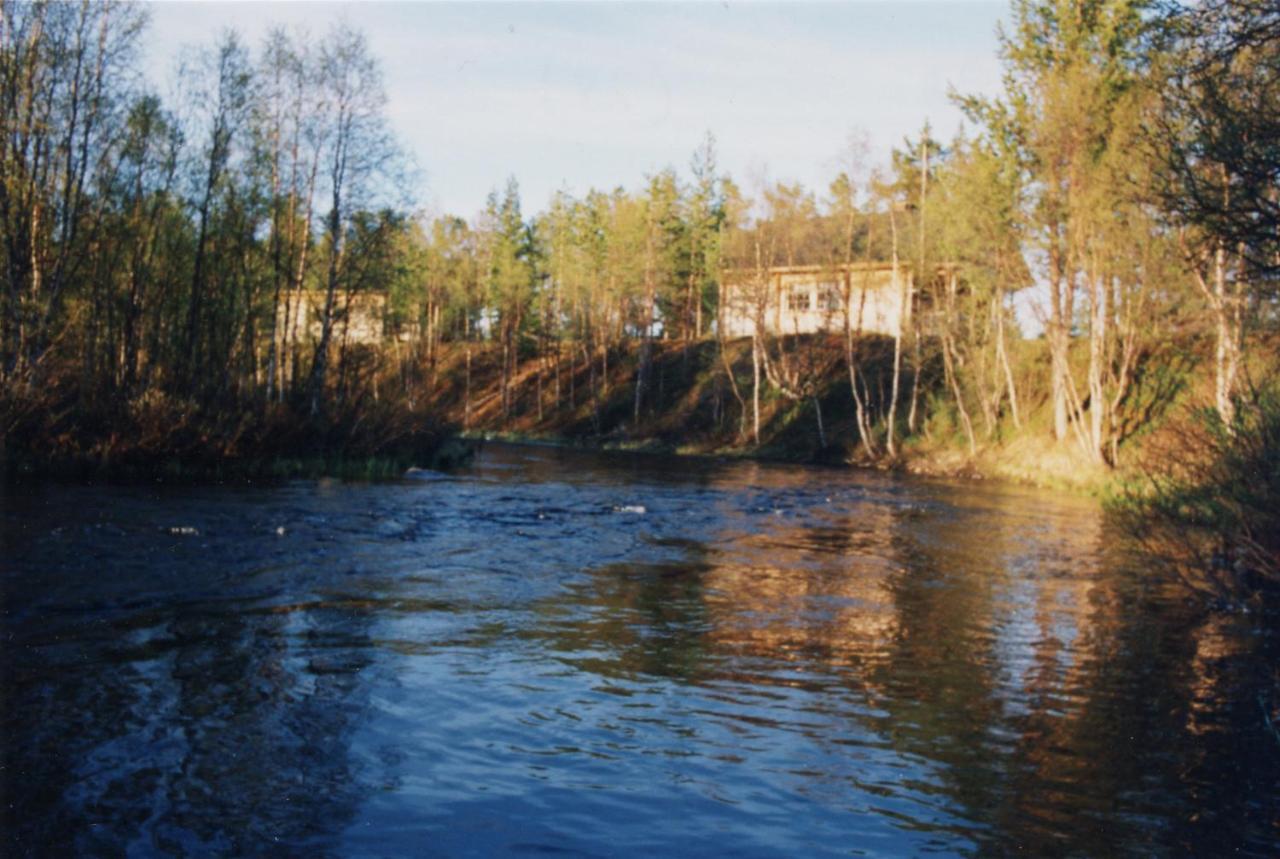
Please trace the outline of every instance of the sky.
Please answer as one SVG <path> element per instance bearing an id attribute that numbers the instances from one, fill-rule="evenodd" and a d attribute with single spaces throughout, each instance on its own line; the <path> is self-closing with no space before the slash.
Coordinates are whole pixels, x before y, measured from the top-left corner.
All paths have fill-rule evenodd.
<path id="1" fill-rule="evenodd" d="M 886 0 L 854 3 L 468 3 L 156 2 L 149 5 L 151 24 L 144 42 L 144 72 L 165 92 L 183 46 L 208 46 L 228 27 L 237 30 L 256 50 L 271 25 L 304 29 L 317 38 L 341 18 L 363 30 L 383 67 L 391 128 L 417 168 L 409 190 L 426 211 L 473 216 L 491 190 L 517 177 L 526 214 L 542 210 L 558 188 L 579 196 L 591 188 L 638 188 L 646 175 L 672 166 L 686 178 L 692 153 L 709 131 L 716 139 L 720 169 L 748 189 L 763 179 L 799 181 L 820 194 L 839 169 L 851 135 L 866 134 L 873 163 L 887 163 L 889 150 L 930 120 L 936 137 L 949 138 L 962 126 L 962 114 L 949 102 L 948 92 L 996 94 L 1000 84 L 995 27 L 1008 8 L 1004 0 Z"/>

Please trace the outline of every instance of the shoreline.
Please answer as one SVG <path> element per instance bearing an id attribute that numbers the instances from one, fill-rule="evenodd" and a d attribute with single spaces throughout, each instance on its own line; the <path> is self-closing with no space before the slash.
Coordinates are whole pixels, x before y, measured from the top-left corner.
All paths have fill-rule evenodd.
<path id="1" fill-rule="evenodd" d="M 922 450 L 919 446 L 910 446 L 896 461 L 819 458 L 787 453 L 767 447 L 755 449 L 741 447 L 711 448 L 690 444 L 671 444 L 652 437 L 631 439 L 478 430 L 460 432 L 459 438 L 467 440 L 594 451 L 630 452 L 700 459 L 741 460 L 865 471 L 976 483 L 999 483 L 1020 487 L 1062 492 L 1099 501 L 1111 490 L 1118 475 L 1107 475 L 1095 468 L 1083 473 L 1069 451 L 1057 450 L 1052 452 L 1059 460 L 1053 468 L 1034 468 L 1024 460 L 1002 467 L 991 461 L 1002 451 L 991 449 L 980 451 L 978 457 L 972 458 L 949 448 L 939 447 Z M 1085 479 L 1070 479 L 1084 474 Z"/>
<path id="2" fill-rule="evenodd" d="M 454 427 L 436 417 L 392 407 L 333 414 L 319 419 L 288 406 L 260 408 L 242 406 L 219 410 L 160 400 L 145 409 L 118 406 L 110 409 L 73 408 L 51 417 L 51 410 L 30 410 L 26 420 L 12 421 L 9 433 L 0 436 L 0 484 L 11 485 L 43 481 L 118 484 L 254 483 L 323 476 L 375 480 L 396 476 L 411 467 L 447 468 L 467 460 L 474 452 L 473 446 L 459 437 Z"/>

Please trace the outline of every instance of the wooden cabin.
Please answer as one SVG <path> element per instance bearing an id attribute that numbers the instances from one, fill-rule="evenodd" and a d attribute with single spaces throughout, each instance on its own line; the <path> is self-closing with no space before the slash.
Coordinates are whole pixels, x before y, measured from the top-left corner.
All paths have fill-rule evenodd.
<path id="1" fill-rule="evenodd" d="M 773 267 L 761 270 L 727 270 L 721 276 L 721 318 L 726 338 L 752 336 L 759 322 L 766 332 L 776 335 L 844 332 L 846 309 L 851 328 L 855 333 L 897 336 L 908 319 L 911 309 L 906 303 L 912 284 L 912 274 L 905 266 L 873 262 L 833 266 L 810 265 Z"/>
<path id="2" fill-rule="evenodd" d="M 335 296 L 332 337 L 335 343 L 344 340 L 349 344 L 372 345 L 383 343 L 388 337 L 385 323 L 387 296 L 381 292 L 363 292 L 350 295 L 340 290 Z M 277 331 L 288 339 L 303 341 L 320 339 L 326 294 L 323 290 L 297 290 L 285 293 L 277 310 Z M 405 326 L 399 333 L 399 340 L 410 340 L 416 333 L 416 326 Z"/>

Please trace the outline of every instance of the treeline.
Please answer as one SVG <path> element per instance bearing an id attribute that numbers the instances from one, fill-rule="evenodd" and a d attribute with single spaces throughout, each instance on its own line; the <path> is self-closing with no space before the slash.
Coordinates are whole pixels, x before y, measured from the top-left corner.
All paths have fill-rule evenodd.
<path id="1" fill-rule="evenodd" d="M 433 396 L 441 349 L 476 350 L 500 363 L 502 413 L 518 408 L 513 386 L 530 383 L 519 367 L 534 360 L 535 408 L 566 408 L 560 382 L 586 376 L 589 399 L 605 396 L 610 360 L 634 359 L 632 406 L 637 419 L 652 399 L 651 357 L 656 339 L 724 341 L 724 272 L 758 298 L 772 266 L 889 263 L 910 315 L 892 345 L 892 362 L 866 360 L 846 278 L 841 313 L 824 344 L 771 331 L 756 299 L 749 368 L 721 359 L 717 371 L 734 397 L 742 442 L 759 441 L 760 397 L 813 404 L 819 434 L 833 337 L 843 353 L 856 444 L 867 458 L 899 457 L 903 440 L 936 426 L 970 451 L 1033 424 L 1103 469 L 1122 463 L 1127 440 L 1143 430 L 1191 378 L 1176 365 L 1207 340 L 1215 411 L 1225 427 L 1235 423 L 1255 345 L 1271 343 L 1276 324 L 1279 11 L 1261 0 L 1184 7 L 1131 0 L 1017 0 L 1001 39 L 1005 88 L 996 97 L 955 96 L 970 122 L 953 140 L 938 140 L 927 124 L 878 168 L 854 138 L 825 189 L 759 179 L 745 188 L 720 171 L 710 135 L 696 150 L 686 173 L 664 169 L 635 187 L 556 195 L 544 212 L 526 216 L 514 178 L 474 217 L 419 217 L 401 194 L 406 167 L 387 127 L 379 68 L 360 33 L 341 25 L 314 42 L 277 30 L 253 51 L 232 33 L 186 58 L 170 103 L 132 74 L 146 11 L 128 3 L 5 3 L 0 20 L 0 223 L 3 227 L 0 362 L 8 433 L 61 392 L 58 410 L 164 407 L 227 414 L 291 413 L 314 421 L 357 420 L 377 402 L 421 415 Z M 380 343 L 360 336 L 360 313 L 377 315 Z M 1029 307 L 1040 338 L 1023 336 Z"/>
<path id="2" fill-rule="evenodd" d="M 453 216 L 409 228 L 422 276 L 405 280 L 396 305 L 422 336 L 428 365 L 444 341 L 483 341 L 501 351 L 503 413 L 509 413 L 517 361 L 536 359 L 535 385 L 556 384 L 563 363 L 605 380 L 614 350 L 634 353 L 634 414 L 639 418 L 652 386 L 648 374 L 652 340 L 716 337 L 724 331 L 722 277 L 728 271 L 746 288 L 754 325 L 750 376 L 722 367 L 741 409 L 743 440 L 758 439 L 760 395 L 813 402 L 821 433 L 820 389 L 830 368 L 816 357 L 814 338 L 787 337 L 766 325 L 765 283 L 773 266 L 890 262 L 913 314 L 895 342 L 892 365 L 863 366 L 856 345 L 863 337 L 849 311 L 857 280 L 845 278 L 833 329 L 843 334 L 856 441 L 868 457 L 898 456 L 902 438 L 919 432 L 927 416 L 944 417 L 968 451 L 1043 419 L 1047 433 L 1102 469 L 1122 464 L 1126 442 L 1144 431 L 1195 378 L 1181 366 L 1207 353 L 1213 409 L 1228 427 L 1250 385 L 1248 356 L 1268 359 L 1275 328 L 1278 12 L 1253 0 L 1186 9 L 1145 2 L 1016 2 L 1001 44 L 1006 86 L 998 97 L 956 96 L 971 125 L 950 141 L 937 140 L 928 125 L 894 152 L 890 165 L 873 167 L 856 138 L 826 189 L 759 180 L 746 189 L 717 170 L 713 139 L 700 145 L 685 176 L 669 169 L 648 177 L 640 188 L 556 195 L 546 212 L 525 218 L 513 179 L 472 224 Z M 1023 336 L 1029 308 L 1038 339 Z"/>
<path id="3" fill-rule="evenodd" d="M 404 219 L 389 194 L 398 159 L 383 116 L 385 98 L 378 68 L 360 33 L 338 26 L 315 45 L 273 31 L 255 58 L 233 32 L 186 58 L 177 81 L 178 101 L 168 105 L 133 75 L 146 10 L 129 3 L 4 3 L 2 62 L 0 66 L 4 150 L 0 163 L 0 213 L 4 234 L 4 287 L 0 334 L 0 370 L 7 385 L 32 387 L 74 366 L 83 391 L 130 397 L 153 388 L 198 398 L 271 400 L 298 386 L 306 390 L 312 412 L 322 408 L 335 371 L 327 359 L 339 296 L 382 276 L 367 270 Z M 290 294 L 306 286 L 325 292 L 319 342 L 305 356 L 278 335 Z"/>
<path id="4" fill-rule="evenodd" d="M 996 97 L 956 95 L 969 126 L 950 140 L 938 140 L 927 124 L 876 169 L 856 139 L 843 152 L 844 164 L 823 190 L 759 180 L 746 189 L 717 171 L 713 140 L 697 149 L 686 176 L 663 170 L 637 189 L 556 197 L 543 215 L 522 219 L 515 184 L 493 197 L 474 227 L 451 218 L 433 225 L 428 246 L 436 294 L 424 304 L 453 323 L 427 325 L 433 356 L 440 340 L 484 340 L 501 349 L 503 415 L 514 407 L 510 388 L 520 358 L 533 359 L 533 402 L 541 420 L 544 385 L 553 387 L 552 408 L 563 408 L 559 369 L 567 361 L 571 381 L 586 367 L 593 403 L 601 398 L 612 355 L 633 361 L 632 414 L 637 426 L 655 393 L 650 374 L 654 339 L 717 338 L 716 371 L 736 402 L 740 443 L 761 443 L 761 397 L 811 406 L 820 445 L 829 444 L 822 403 L 831 401 L 833 339 L 840 344 L 853 416 L 847 441 L 863 460 L 897 461 L 923 434 L 974 455 L 1020 438 L 1047 437 L 1083 467 L 1131 481 L 1126 507 L 1137 530 L 1219 592 L 1280 583 L 1280 471 L 1274 449 L 1280 417 L 1275 385 L 1280 259 L 1280 6 L 1255 0 L 1184 6 L 1131 0 L 1018 0 L 1000 39 L 1005 85 Z M 769 328 L 769 269 L 797 263 L 829 268 L 843 293 L 834 304 L 833 335 L 796 337 Z M 852 317 L 857 279 L 833 274 L 854 263 L 888 262 L 908 315 L 886 359 Z M 724 343 L 725 284 L 731 279 L 745 297 L 752 324 L 749 366 Z M 707 407 L 724 418 L 718 394 Z"/>
<path id="5" fill-rule="evenodd" d="M 348 448 L 367 455 L 411 438 L 431 445 L 439 434 L 406 412 L 368 405 L 376 390 L 370 359 L 344 347 L 339 335 L 345 298 L 383 283 L 399 267 L 406 205 L 395 190 L 404 161 L 387 129 L 381 73 L 360 32 L 338 25 L 314 42 L 274 30 L 255 54 L 231 31 L 184 57 L 171 102 L 150 90 L 134 71 L 147 11 L 137 4 L 112 2 L 6 2 L 0 5 L 0 279 L 0 450 L 21 467 L 136 453 L 130 439 L 148 435 L 151 454 L 193 458 L 256 457 L 273 436 L 316 450 Z M 300 326 L 294 316 L 314 307 L 316 319 Z M 165 425 L 186 443 L 163 441 Z M 301 329 L 316 336 L 286 336 Z"/>

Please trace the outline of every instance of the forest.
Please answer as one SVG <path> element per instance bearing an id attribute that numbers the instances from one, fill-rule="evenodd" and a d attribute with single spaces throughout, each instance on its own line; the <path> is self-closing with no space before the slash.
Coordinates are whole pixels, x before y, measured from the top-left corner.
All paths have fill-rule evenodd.
<path id="1" fill-rule="evenodd" d="M 766 451 L 771 419 L 816 430 L 806 457 L 892 466 L 940 449 L 959 462 L 1017 456 L 1093 473 L 1170 553 L 1222 572 L 1210 586 L 1279 576 L 1280 391 L 1274 384 L 1280 268 L 1280 8 L 1265 0 L 1188 4 L 1125 0 L 1015 0 L 999 40 L 1004 88 L 996 95 L 952 94 L 968 119 L 962 133 L 942 140 L 926 122 L 882 164 L 873 164 L 865 135 L 851 134 L 826 188 L 725 175 L 708 133 L 683 171 L 671 168 L 580 196 L 558 193 L 540 213 L 526 214 L 515 177 L 494 189 L 478 216 L 425 215 L 403 191 L 410 160 L 392 135 L 379 63 L 358 29 L 340 24 L 315 40 L 277 29 L 259 46 L 229 33 L 185 56 L 174 100 L 166 101 L 135 72 L 147 9 L 127 2 L 2 2 L 0 21 L 0 455 L 5 473 L 158 474 L 288 471 L 303 453 L 321 462 L 431 459 L 455 429 L 636 433 L 689 392 L 679 424 L 701 427 L 719 450 Z M 836 267 L 873 260 L 909 272 L 910 322 L 893 338 L 864 337 L 847 311 L 831 336 L 784 336 L 759 323 L 749 338 L 724 337 L 722 275 L 799 264 Z M 375 308 L 380 338 L 357 337 L 356 307 Z M 672 354 L 685 376 L 657 375 Z"/>

